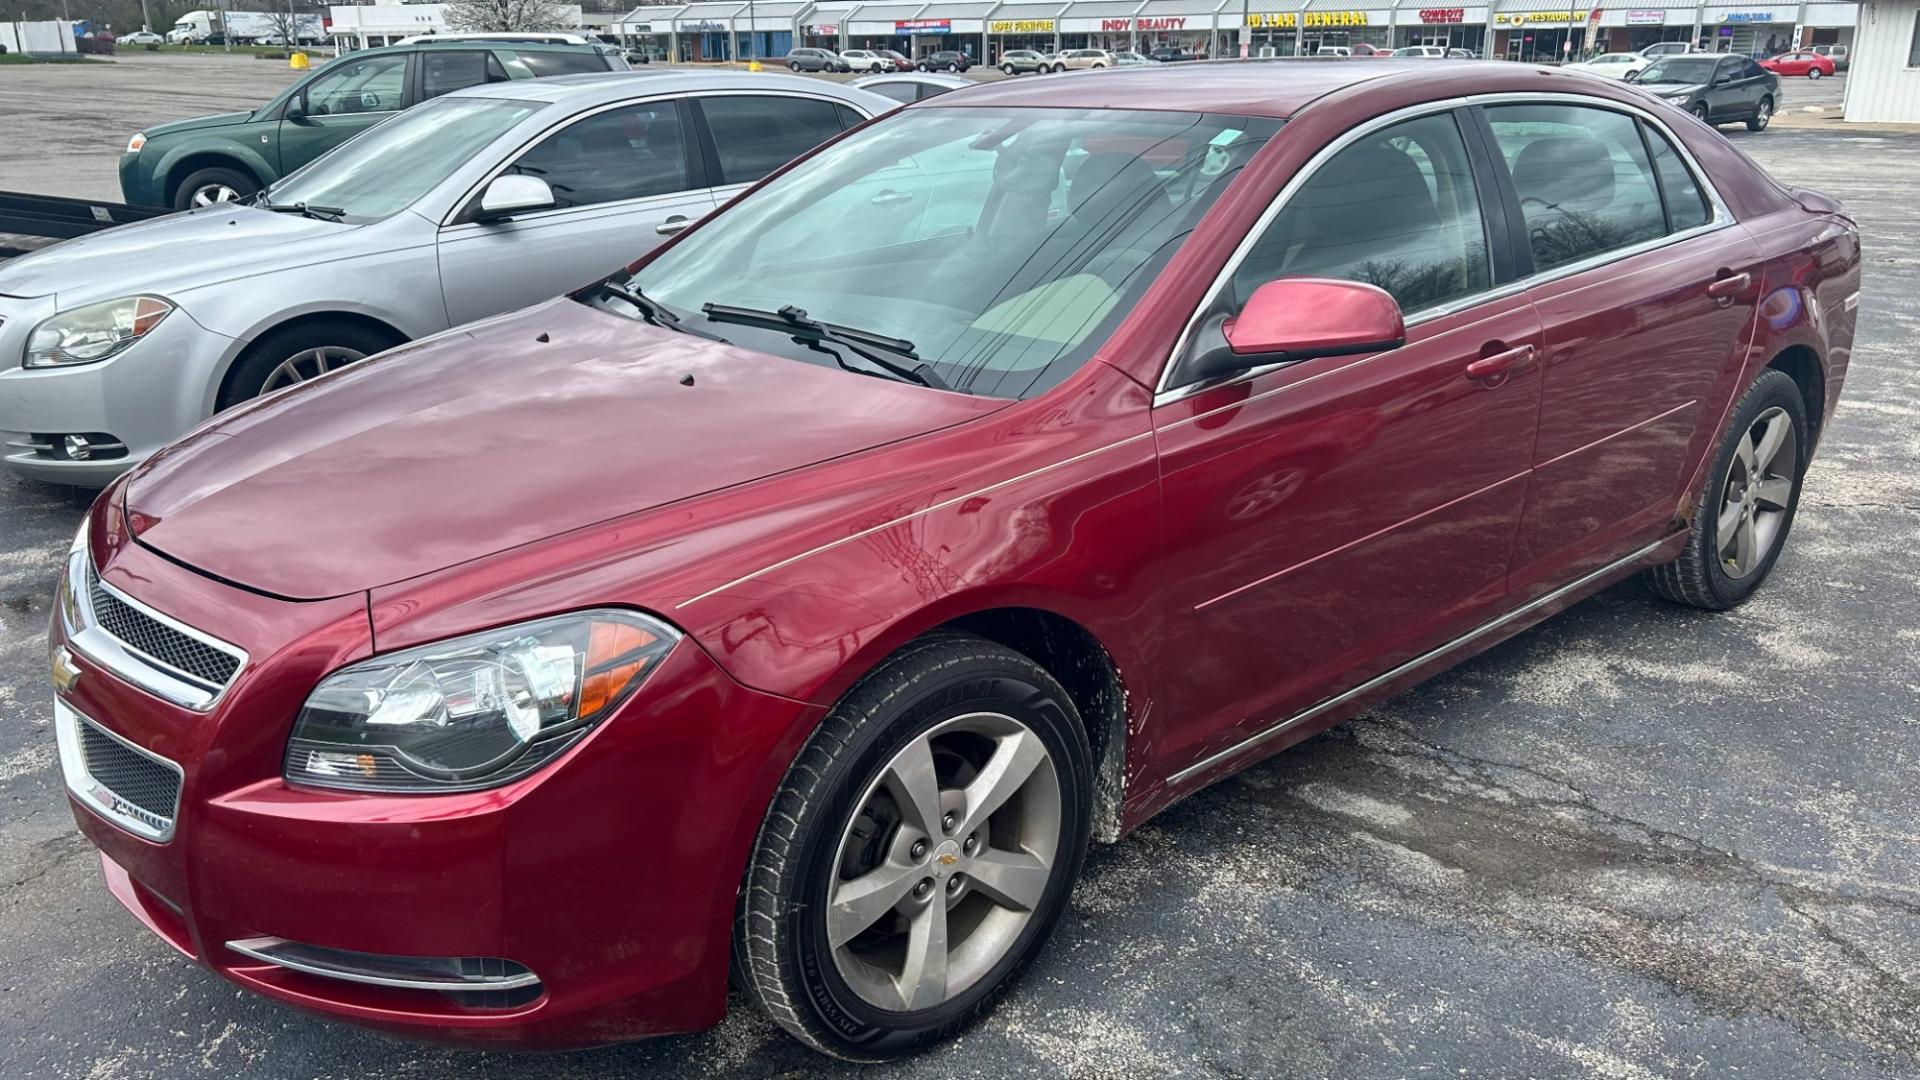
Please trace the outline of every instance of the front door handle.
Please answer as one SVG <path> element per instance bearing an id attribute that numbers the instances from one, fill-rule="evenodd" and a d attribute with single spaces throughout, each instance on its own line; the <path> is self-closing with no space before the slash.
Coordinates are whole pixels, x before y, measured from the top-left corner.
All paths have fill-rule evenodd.
<path id="1" fill-rule="evenodd" d="M 1531 363 L 1534 355 L 1534 346 L 1530 344 L 1492 352 L 1466 365 L 1466 377 L 1478 380 L 1503 380 L 1506 375 Z M 1489 345 L 1490 350 L 1500 348 L 1496 345 Z"/>
<path id="2" fill-rule="evenodd" d="M 1750 274 L 1744 273 L 1730 274 L 1718 277 L 1706 286 L 1706 292 L 1711 297 L 1725 301 L 1733 299 L 1747 288 L 1751 280 Z"/>
<path id="3" fill-rule="evenodd" d="M 655 229 L 656 233 L 662 235 L 672 235 L 688 227 L 693 221 L 684 215 L 673 215 L 658 224 Z"/>
<path id="4" fill-rule="evenodd" d="M 914 197 L 911 193 L 898 191 L 893 189 L 886 189 L 871 197 L 870 202 L 876 206 L 882 206 L 910 202 Z"/>

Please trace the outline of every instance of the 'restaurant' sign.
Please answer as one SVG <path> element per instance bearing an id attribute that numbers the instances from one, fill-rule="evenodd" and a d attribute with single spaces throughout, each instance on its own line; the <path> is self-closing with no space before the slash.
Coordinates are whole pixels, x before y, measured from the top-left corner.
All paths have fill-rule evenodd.
<path id="1" fill-rule="evenodd" d="M 1025 20 L 1002 20 L 989 23 L 989 34 L 1038 34 L 1055 32 L 1056 22 L 1052 19 L 1027 19 Z"/>
<path id="2" fill-rule="evenodd" d="M 1585 12 L 1572 12 L 1565 10 L 1554 11 L 1495 13 L 1494 20 L 1496 25 L 1524 26 L 1529 25 L 1565 25 L 1578 22 L 1586 22 L 1589 15 Z"/>
<path id="3" fill-rule="evenodd" d="M 924 19 L 922 20 L 897 20 L 893 23 L 896 34 L 932 35 L 947 34 L 951 32 L 950 19 Z"/>
<path id="4" fill-rule="evenodd" d="M 1465 22 L 1465 8 L 1444 8 L 1442 9 L 1421 9 L 1418 13 L 1419 20 L 1425 24 L 1456 24 Z"/>
<path id="5" fill-rule="evenodd" d="M 1308 28 L 1323 27 L 1364 27 L 1369 25 L 1368 13 L 1363 11 L 1329 11 L 1298 14 L 1292 12 L 1272 13 L 1251 13 L 1248 17 L 1248 24 L 1255 27 L 1293 28 L 1301 25 Z"/>

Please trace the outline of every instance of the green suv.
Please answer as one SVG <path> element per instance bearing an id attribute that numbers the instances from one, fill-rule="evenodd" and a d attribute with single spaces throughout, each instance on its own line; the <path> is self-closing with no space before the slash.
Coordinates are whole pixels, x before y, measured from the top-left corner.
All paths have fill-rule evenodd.
<path id="1" fill-rule="evenodd" d="M 454 90 L 489 82 L 629 69 L 618 48 L 597 44 L 541 44 L 467 39 L 419 42 L 349 53 L 322 66 L 255 111 L 204 116 L 150 127 L 133 136 L 119 166 L 121 190 L 127 203 L 187 209 L 246 197 L 400 110 Z"/>

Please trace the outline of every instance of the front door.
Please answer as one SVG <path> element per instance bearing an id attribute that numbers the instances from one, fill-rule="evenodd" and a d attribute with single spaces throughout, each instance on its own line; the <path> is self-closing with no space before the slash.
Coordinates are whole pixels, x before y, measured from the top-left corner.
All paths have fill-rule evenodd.
<path id="1" fill-rule="evenodd" d="M 694 152 L 689 110 L 683 100 L 664 99 L 603 110 L 575 120 L 522 153 L 504 172 L 539 177 L 553 189 L 556 207 L 492 223 L 471 221 L 471 207 L 439 236 L 440 277 L 450 322 L 455 325 L 557 296 L 613 273 L 713 209 L 714 201 Z"/>
<path id="2" fill-rule="evenodd" d="M 401 53 L 335 61 L 323 70 L 288 105 L 289 116 L 278 122 L 278 166 L 282 176 L 293 171 L 407 106 L 408 64 L 412 54 Z"/>
<path id="3" fill-rule="evenodd" d="M 1533 462 L 1535 471 L 1518 542 L 1513 579 L 1517 599 L 1528 598 L 1620 558 L 1672 530 L 1686 463 L 1721 420 L 1710 403 L 1726 400 L 1725 382 L 1741 369 L 1762 275 L 1756 246 L 1745 232 L 1716 213 L 1694 173 L 1662 131 L 1625 112 L 1600 107 L 1543 104 L 1488 106 L 1484 115 L 1521 202 L 1537 284 L 1529 292 L 1546 332 L 1541 424 Z"/>
<path id="4" fill-rule="evenodd" d="M 1284 366 L 1165 401 L 1155 408 L 1167 528 L 1170 664 L 1166 760 L 1175 766 L 1201 761 L 1260 733 L 1485 621 L 1505 598 L 1507 566 L 1524 499 L 1539 402 L 1540 376 L 1531 358 L 1543 342 L 1534 309 L 1522 293 L 1494 297 L 1497 276 L 1481 193 L 1455 113 L 1442 111 L 1373 131 L 1325 162 L 1268 225 L 1231 276 L 1232 304 L 1244 303 L 1255 287 L 1280 276 L 1336 277 L 1377 284 L 1395 297 L 1411 321 L 1405 347 L 1368 357 L 1330 357 Z M 1505 371 L 1475 379 L 1466 369 L 1486 357 Z"/>

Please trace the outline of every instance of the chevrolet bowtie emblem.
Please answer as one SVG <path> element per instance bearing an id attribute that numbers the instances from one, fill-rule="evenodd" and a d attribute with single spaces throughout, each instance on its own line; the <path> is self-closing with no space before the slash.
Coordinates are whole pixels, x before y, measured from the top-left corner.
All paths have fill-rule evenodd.
<path id="1" fill-rule="evenodd" d="M 72 655 L 64 645 L 52 652 L 51 661 L 51 680 L 56 691 L 63 692 L 71 691 L 80 679 L 81 671 L 73 664 Z"/>
<path id="2" fill-rule="evenodd" d="M 951 866 L 958 862 L 958 858 L 956 855 L 949 853 L 938 855 L 937 860 L 942 866 Z"/>

